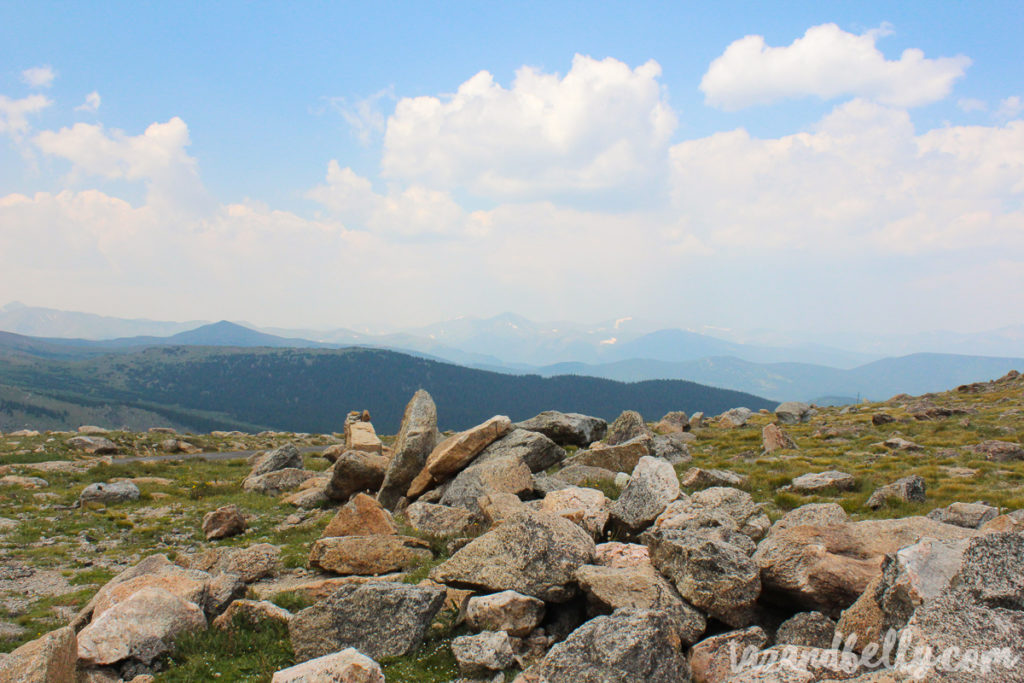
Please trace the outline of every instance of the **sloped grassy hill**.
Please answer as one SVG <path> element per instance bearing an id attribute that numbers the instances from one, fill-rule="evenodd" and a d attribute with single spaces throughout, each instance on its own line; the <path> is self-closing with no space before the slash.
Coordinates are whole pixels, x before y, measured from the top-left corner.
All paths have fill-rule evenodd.
<path id="1" fill-rule="evenodd" d="M 45 357 L 22 348 L 0 354 L 0 384 L 24 390 L 16 413 L 0 413 L 0 428 L 20 428 L 42 416 L 39 409 L 68 412 L 66 406 L 43 405 L 47 401 L 107 408 L 135 409 L 133 429 L 150 427 L 141 411 L 163 417 L 163 421 L 196 430 L 269 428 L 303 432 L 330 432 L 340 429 L 346 412 L 354 408 L 369 408 L 379 429 L 386 434 L 397 431 L 406 401 L 418 388 L 427 388 L 441 407 L 441 427 L 461 430 L 499 413 L 521 420 L 545 410 L 588 413 L 611 420 L 624 409 L 637 409 L 648 415 L 660 415 L 673 410 L 718 412 L 741 405 L 755 410 L 773 407 L 773 403 L 759 397 L 678 380 L 658 380 L 630 383 L 580 376 L 541 377 L 534 375 L 519 376 L 477 370 L 385 350 L 354 348 L 340 350 L 198 347 L 155 347 L 138 351 L 74 360 L 55 358 L 47 347 Z M 62 422 L 51 413 L 48 428 L 75 427 L 82 422 Z M 104 426 L 121 427 L 119 423 L 107 421 Z M 24 392 L 38 396 L 33 403 Z"/>

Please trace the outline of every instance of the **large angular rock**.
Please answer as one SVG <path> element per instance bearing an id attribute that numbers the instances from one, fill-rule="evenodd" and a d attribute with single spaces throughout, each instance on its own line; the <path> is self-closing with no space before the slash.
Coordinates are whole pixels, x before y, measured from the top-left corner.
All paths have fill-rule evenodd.
<path id="1" fill-rule="evenodd" d="M 865 505 L 872 509 L 879 509 L 891 501 L 906 502 L 925 502 L 926 484 L 924 478 L 919 475 L 911 475 L 876 489 L 869 498 Z"/>
<path id="2" fill-rule="evenodd" d="M 728 410 L 719 417 L 719 425 L 724 428 L 736 428 L 745 426 L 749 418 L 752 414 L 751 410 L 745 407 L 739 407 Z"/>
<path id="3" fill-rule="evenodd" d="M 673 465 L 690 463 L 693 459 L 689 449 L 689 445 L 695 437 L 688 432 L 675 432 L 668 434 L 655 436 L 652 440 L 650 449 L 651 455 L 665 460 Z"/>
<path id="4" fill-rule="evenodd" d="M 518 496 L 532 491 L 533 479 L 528 467 L 516 456 L 505 456 L 470 466 L 457 475 L 449 484 L 440 500 L 441 505 L 464 508 L 474 512 L 480 509 L 478 499 L 485 495 L 495 493 L 510 493 Z"/>
<path id="5" fill-rule="evenodd" d="M 651 536 L 650 544 L 652 564 L 674 583 L 681 596 L 699 609 L 727 624 L 737 628 L 749 625 L 754 618 L 754 605 L 761 593 L 761 584 L 758 567 L 744 551 L 734 545 L 705 536 L 685 534 L 673 537 L 672 532 L 660 532 Z"/>
<path id="6" fill-rule="evenodd" d="M 540 511 L 565 518 L 580 526 L 595 539 L 600 538 L 603 533 L 609 518 L 609 501 L 602 492 L 596 489 L 573 486 L 550 493 L 544 497 L 539 506 Z"/>
<path id="7" fill-rule="evenodd" d="M 647 436 L 641 436 L 618 444 L 609 446 L 595 446 L 590 449 L 581 451 L 566 460 L 566 466 L 572 466 L 579 465 L 602 468 L 615 472 L 632 472 L 641 458 L 650 454 L 652 439 Z"/>
<path id="8" fill-rule="evenodd" d="M 419 532 L 438 537 L 459 536 L 465 536 L 479 529 L 481 525 L 481 521 L 477 515 L 464 508 L 458 507 L 450 507 L 438 504 L 416 502 L 407 507 L 404 514 L 409 525 Z"/>
<path id="9" fill-rule="evenodd" d="M 303 469 L 303 460 L 300 452 L 294 444 L 287 443 L 265 454 L 253 467 L 249 476 L 254 477 L 289 468 Z"/>
<path id="10" fill-rule="evenodd" d="M 542 681 L 549 683 L 576 683 L 587 681 L 606 683 L 685 683 L 690 680 L 690 671 L 686 661 L 680 652 L 680 640 L 672 620 L 662 612 L 622 609 L 609 616 L 603 616 L 590 620 L 574 631 L 563 641 L 554 646 L 532 671 Z"/>
<path id="11" fill-rule="evenodd" d="M 93 483 L 84 488 L 80 494 L 79 501 L 83 504 L 93 503 L 108 504 L 113 504 L 137 500 L 141 497 L 141 493 L 136 485 L 129 481 L 121 481 L 106 483 Z"/>
<path id="12" fill-rule="evenodd" d="M 131 659 L 147 664 L 171 649 L 175 637 L 184 632 L 204 629 L 207 625 L 203 610 L 197 605 L 160 588 L 148 587 L 136 592 L 127 599 L 108 609 L 78 634 L 78 658 L 85 665 L 107 665 Z"/>
<path id="13" fill-rule="evenodd" d="M 92 618 L 93 623 L 108 610 L 132 597 L 135 593 L 147 588 L 158 588 L 191 603 L 205 607 L 209 597 L 211 577 L 208 573 L 197 570 L 190 570 L 169 564 L 120 582 L 111 582 L 101 588 L 94 597 Z"/>
<path id="14" fill-rule="evenodd" d="M 670 503 L 654 522 L 655 528 L 665 530 L 691 528 L 694 522 L 711 513 L 720 513 L 732 519 L 736 524 L 737 530 L 757 543 L 768 533 L 772 521 L 747 492 L 732 487 L 712 487 L 695 492 L 692 496 L 684 497 Z"/>
<path id="15" fill-rule="evenodd" d="M 513 428 L 510 419 L 505 416 L 495 416 L 481 424 L 448 438 L 435 447 L 428 457 L 423 468 L 412 481 L 406 495 L 411 499 L 415 499 L 427 490 L 437 484 L 445 481 L 464 468 L 478 456 L 483 449 L 510 432 Z"/>
<path id="16" fill-rule="evenodd" d="M 462 674 L 468 676 L 487 676 L 510 667 L 515 661 L 512 643 L 507 633 L 503 631 L 487 631 L 474 635 L 459 636 L 452 640 L 451 648 Z"/>
<path id="17" fill-rule="evenodd" d="M 641 458 L 632 472 L 631 480 L 611 507 L 610 514 L 617 527 L 628 534 L 636 534 L 650 525 L 680 493 L 679 480 L 673 467 L 666 461 L 648 456 Z"/>
<path id="18" fill-rule="evenodd" d="M 480 631 L 503 631 L 512 636 L 525 637 L 542 622 L 545 612 L 545 603 L 541 600 L 508 590 L 488 595 L 470 597 L 466 605 L 466 621 L 469 626 Z"/>
<path id="19" fill-rule="evenodd" d="M 385 456 L 375 453 L 350 450 L 342 453 L 335 461 L 330 479 L 325 491 L 328 499 L 345 502 L 355 494 L 361 492 L 375 492 L 381 487 L 390 462 Z"/>
<path id="20" fill-rule="evenodd" d="M 385 683 L 385 677 L 379 664 L 352 647 L 341 651 L 318 657 L 277 672 L 272 676 L 271 683 Z"/>
<path id="21" fill-rule="evenodd" d="M 419 389 L 406 406 L 399 432 L 394 445 L 394 455 L 389 465 L 378 495 L 378 501 L 386 508 L 393 511 L 415 477 L 423 468 L 429 455 L 440 440 L 440 436 L 437 429 L 437 411 L 433 399 L 425 390 Z"/>
<path id="22" fill-rule="evenodd" d="M 759 545 L 753 558 L 760 568 L 765 596 L 787 606 L 798 605 L 834 616 L 857 599 L 872 580 L 879 576 L 885 555 L 929 537 L 941 540 L 952 540 L 972 537 L 977 532 L 919 517 L 887 520 L 871 520 L 822 526 L 800 525 L 774 529 Z"/>
<path id="23" fill-rule="evenodd" d="M 375 536 L 349 536 L 321 538 L 312 544 L 309 557 L 310 565 L 341 575 L 379 575 L 410 568 L 424 563 L 432 559 L 433 555 L 427 542 L 417 538 L 395 535 L 379 535 Z"/>
<path id="24" fill-rule="evenodd" d="M 799 448 L 794 440 L 775 424 L 767 424 L 762 431 L 762 447 L 765 453 L 771 453 L 777 450 L 791 450 Z"/>
<path id="25" fill-rule="evenodd" d="M 361 493 L 356 495 L 340 508 L 321 535 L 322 538 L 348 536 L 398 535 L 398 528 L 393 519 L 391 513 L 384 509 L 374 497 Z"/>
<path id="26" fill-rule="evenodd" d="M 7 655 L 0 658 L 0 681 L 7 683 L 58 683 L 74 681 L 77 661 L 77 641 L 74 629 L 70 627 L 65 627 L 50 632 L 19 647 Z"/>
<path id="27" fill-rule="evenodd" d="M 780 424 L 797 424 L 807 422 L 816 412 L 808 403 L 791 401 L 780 404 L 775 410 L 775 414 L 777 419 Z"/>
<path id="28" fill-rule="evenodd" d="M 247 477 L 243 482 L 243 490 L 247 492 L 273 496 L 299 488 L 307 480 L 318 476 L 317 472 L 293 468 L 284 468 L 260 475 Z"/>
<path id="29" fill-rule="evenodd" d="M 289 625 L 289 633 L 297 661 L 302 662 L 351 647 L 376 660 L 387 657 L 403 656 L 418 647 L 427 628 L 444 603 L 445 590 L 441 588 L 412 586 L 400 583 L 374 582 L 342 587 L 329 597 L 295 614 Z"/>
<path id="30" fill-rule="evenodd" d="M 236 505 L 227 505 L 207 513 L 204 517 L 202 523 L 202 530 L 207 540 L 215 540 L 242 533 L 248 525 L 244 516 Z"/>
<path id="31" fill-rule="evenodd" d="M 1000 514 L 998 508 L 982 503 L 971 503 L 955 502 L 944 508 L 937 508 L 931 511 L 925 516 L 929 519 L 966 528 L 975 529 L 992 520 Z"/>
<path id="32" fill-rule="evenodd" d="M 717 469 L 705 469 L 692 467 L 683 474 L 680 481 L 681 486 L 688 488 L 727 487 L 738 487 L 746 485 L 748 477 L 733 472 Z"/>
<path id="33" fill-rule="evenodd" d="M 503 437 L 486 447 L 477 457 L 474 462 L 480 463 L 497 458 L 511 455 L 519 457 L 533 473 L 542 472 L 564 460 L 566 456 L 565 450 L 542 433 L 516 428 Z"/>
<path id="34" fill-rule="evenodd" d="M 87 453 L 101 455 L 118 453 L 118 447 L 113 441 L 101 436 L 76 436 L 67 440 L 67 445 L 73 448 L 83 451 Z"/>
<path id="35" fill-rule="evenodd" d="M 247 625 L 256 625 L 267 622 L 275 622 L 287 626 L 292 617 L 291 612 L 271 602 L 264 600 L 259 601 L 239 599 L 232 602 L 224 612 L 213 621 L 212 626 L 222 630 L 234 630 L 236 620 Z"/>
<path id="36" fill-rule="evenodd" d="M 371 422 L 365 421 L 358 421 L 346 425 L 346 445 L 348 450 L 378 454 L 382 454 L 383 446 L 381 440 L 377 435 Z"/>
<path id="37" fill-rule="evenodd" d="M 772 533 L 788 528 L 798 526 L 826 526 L 838 524 L 845 524 L 850 521 L 849 515 L 838 503 L 811 503 L 796 508 L 785 514 L 770 527 Z"/>
<path id="38" fill-rule="evenodd" d="M 786 644 L 827 649 L 832 647 L 833 641 L 836 631 L 836 622 L 827 616 L 819 612 L 801 612 L 788 619 L 780 625 L 776 632 L 774 642 L 779 645 Z"/>
<path id="39" fill-rule="evenodd" d="M 855 478 L 850 474 L 834 470 L 830 470 L 825 472 L 804 474 L 795 478 L 790 485 L 782 487 L 779 491 L 789 491 L 807 494 L 816 493 L 833 489 L 841 491 L 848 491 L 853 489 L 856 483 Z"/>
<path id="40" fill-rule="evenodd" d="M 689 419 L 686 413 L 681 411 L 672 411 L 665 414 L 659 422 L 655 424 L 654 431 L 659 434 L 667 434 L 683 432 L 687 432 L 690 430 Z"/>
<path id="41" fill-rule="evenodd" d="M 179 556 L 175 563 L 183 567 L 202 571 L 214 576 L 221 574 L 235 574 L 246 584 L 276 574 L 281 567 L 280 547 L 265 543 L 260 543 L 243 548 L 230 548 L 224 547 L 212 548 L 199 554 Z"/>
<path id="42" fill-rule="evenodd" d="M 638 437 L 653 437 L 653 433 L 647 426 L 639 412 L 631 410 L 627 410 L 622 412 L 608 428 L 605 440 L 608 445 L 620 444 Z"/>
<path id="43" fill-rule="evenodd" d="M 474 540 L 458 551 L 448 560 L 431 571 L 430 578 L 435 581 L 460 587 L 477 588 L 488 591 L 511 590 L 549 602 L 562 602 L 572 597 L 575 591 L 574 576 L 576 569 L 594 559 L 595 545 L 590 536 L 572 522 L 556 516 L 525 510 L 514 514 L 499 526 Z"/>
<path id="44" fill-rule="evenodd" d="M 551 477 L 562 481 L 569 485 L 576 486 L 585 486 L 606 483 L 614 483 L 617 473 L 606 468 L 581 465 L 569 465 L 554 473 Z"/>
<path id="45" fill-rule="evenodd" d="M 988 440 L 973 446 L 973 450 L 979 454 L 984 455 L 987 460 L 998 462 L 1002 462 L 1024 460 L 1024 447 L 1020 443 L 997 440 Z"/>
<path id="46" fill-rule="evenodd" d="M 607 431 L 607 424 L 605 420 L 576 413 L 563 413 L 556 411 L 545 411 L 530 419 L 516 424 L 516 428 L 542 433 L 560 446 L 572 446 L 585 447 L 604 438 Z"/>
<path id="47" fill-rule="evenodd" d="M 649 564 L 631 567 L 615 567 L 584 565 L 577 570 L 576 577 L 580 587 L 587 596 L 592 614 L 608 614 L 619 608 L 633 608 L 666 612 L 671 617 L 683 642 L 689 644 L 695 643 L 706 628 L 706 620 L 702 614 L 683 599 L 673 585 L 660 574 Z"/>

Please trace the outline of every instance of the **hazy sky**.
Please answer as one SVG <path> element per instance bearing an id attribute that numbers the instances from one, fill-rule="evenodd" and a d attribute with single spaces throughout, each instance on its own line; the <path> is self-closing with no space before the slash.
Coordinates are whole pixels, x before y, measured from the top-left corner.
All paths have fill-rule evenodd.
<path id="1" fill-rule="evenodd" d="M 1021 323 L 1024 309 L 1024 10 L 1018 2 L 790 3 L 207 3 L 0 3 L 0 304 L 10 301 L 111 315 L 171 319 L 245 319 L 260 325 L 317 327 L 406 326 L 459 316 L 513 311 L 534 319 L 602 320 L 630 315 L 690 327 L 913 331 L 941 328 L 968 331 Z"/>

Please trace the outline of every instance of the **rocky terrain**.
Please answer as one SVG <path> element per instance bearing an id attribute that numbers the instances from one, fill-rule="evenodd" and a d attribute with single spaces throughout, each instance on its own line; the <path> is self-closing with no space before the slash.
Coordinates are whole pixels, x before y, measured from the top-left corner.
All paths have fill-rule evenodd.
<path id="1" fill-rule="evenodd" d="M 421 390 L 408 402 L 398 435 L 378 437 L 367 411 L 349 413 L 335 434 L 124 432 L 86 426 L 73 433 L 24 430 L 0 435 L 0 652 L 0 682 L 235 681 L 424 681 L 609 682 L 1024 681 L 1024 377 L 1014 374 L 942 393 L 832 409 L 791 402 L 759 413 L 738 407 L 716 416 L 625 412 L 611 423 L 584 415 L 547 412 L 517 424 L 500 415 L 459 433 L 440 432 L 445 409 Z"/>

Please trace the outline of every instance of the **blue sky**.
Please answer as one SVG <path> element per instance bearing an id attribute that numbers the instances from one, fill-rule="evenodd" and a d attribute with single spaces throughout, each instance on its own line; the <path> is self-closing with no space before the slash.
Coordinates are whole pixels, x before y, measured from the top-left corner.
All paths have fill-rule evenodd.
<path id="1" fill-rule="evenodd" d="M 450 317 L 514 311 L 535 319 L 595 320 L 635 315 L 683 326 L 857 329 L 875 324 L 910 331 L 943 328 L 970 330 L 1018 324 L 1024 304 L 1024 130 L 1020 3 L 81 3 L 74 5 L 0 2 L 0 291 L 31 304 L 153 318 L 244 318 L 266 325 L 402 327 Z"/>

